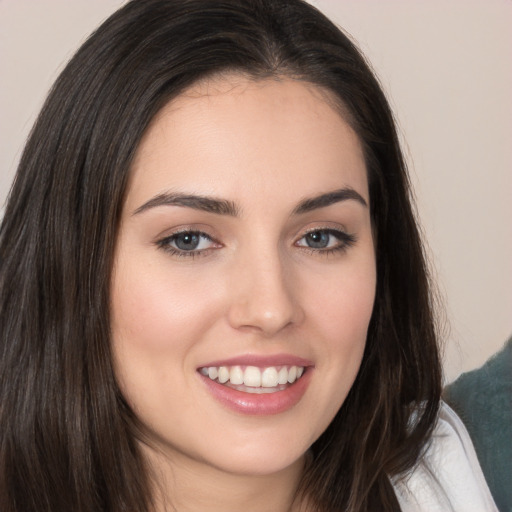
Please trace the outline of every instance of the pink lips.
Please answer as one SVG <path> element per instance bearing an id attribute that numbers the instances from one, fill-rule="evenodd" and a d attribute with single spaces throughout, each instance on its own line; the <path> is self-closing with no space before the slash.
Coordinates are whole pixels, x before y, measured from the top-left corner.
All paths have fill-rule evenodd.
<path id="1" fill-rule="evenodd" d="M 272 356 L 260 356 L 256 355 L 235 357 L 230 359 L 210 362 L 200 367 L 241 366 L 254 366 L 262 368 L 272 366 L 300 366 L 305 368 L 304 374 L 292 384 L 287 385 L 285 389 L 271 393 L 257 394 L 244 392 L 221 384 L 197 372 L 213 397 L 226 407 L 239 413 L 251 415 L 270 415 L 284 412 L 292 408 L 301 400 L 307 389 L 313 373 L 313 363 L 308 360 L 294 356 L 284 354 Z"/>

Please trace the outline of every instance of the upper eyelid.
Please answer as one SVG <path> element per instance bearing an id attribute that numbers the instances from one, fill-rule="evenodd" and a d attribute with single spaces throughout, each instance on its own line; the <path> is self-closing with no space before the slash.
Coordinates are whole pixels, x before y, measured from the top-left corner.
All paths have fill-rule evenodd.
<path id="1" fill-rule="evenodd" d="M 178 235 L 188 233 L 192 234 L 196 234 L 207 238 L 212 239 L 212 235 L 206 232 L 199 229 L 179 229 L 181 230 L 174 231 L 168 235 L 163 237 L 166 238 L 171 238 L 175 236 L 180 236 Z"/>
<path id="2" fill-rule="evenodd" d="M 323 227 L 313 227 L 304 231 L 303 232 L 303 236 L 308 234 L 311 233 L 321 231 L 332 232 L 345 233 L 348 231 L 344 228 L 338 227 L 325 226 Z"/>
<path id="3" fill-rule="evenodd" d="M 163 239 L 167 239 L 180 234 L 185 233 L 197 233 L 205 236 L 211 238 L 209 239 L 215 240 L 216 236 L 213 232 L 213 230 L 205 226 L 201 225 L 188 225 L 184 224 L 184 225 L 172 228 L 168 228 L 159 232 L 154 238 L 154 241 L 158 241 Z"/>
<path id="4" fill-rule="evenodd" d="M 318 226 L 313 226 L 309 228 L 299 230 L 294 237 L 296 241 L 311 233 L 321 231 L 333 233 L 333 234 L 338 233 L 344 235 L 348 235 L 351 233 L 344 227 L 339 225 L 335 226 L 324 224 Z"/>
<path id="5" fill-rule="evenodd" d="M 343 229 L 327 228 L 316 228 L 303 232 L 302 235 L 298 236 L 296 240 L 297 241 L 301 240 L 309 234 L 319 232 L 325 232 L 333 236 L 340 235 L 340 239 L 351 238 L 355 238 L 355 235 Z"/>
<path id="6" fill-rule="evenodd" d="M 164 230 L 155 237 L 155 240 L 159 240 L 173 237 L 185 233 L 195 233 L 216 241 L 217 235 L 213 234 L 209 230 L 202 227 L 187 226 Z M 306 229 L 302 228 L 296 231 L 292 238 L 300 238 L 310 233 L 320 231 L 326 231 L 336 233 L 349 234 L 349 230 L 344 227 L 339 225 L 333 226 L 326 223 L 318 226 L 313 226 Z"/>
<path id="7" fill-rule="evenodd" d="M 189 233 L 190 234 L 195 234 L 205 238 L 211 242 L 218 243 L 214 237 L 208 233 L 200 230 L 185 229 L 170 233 L 169 235 L 165 235 L 158 238 L 157 243 L 172 239 L 177 237 L 180 235 Z"/>

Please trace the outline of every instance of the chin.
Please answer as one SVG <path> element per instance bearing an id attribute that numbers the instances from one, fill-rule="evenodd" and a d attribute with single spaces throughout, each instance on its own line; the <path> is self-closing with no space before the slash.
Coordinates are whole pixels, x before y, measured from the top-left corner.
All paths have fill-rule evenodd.
<path id="1" fill-rule="evenodd" d="M 278 473 L 298 465 L 302 466 L 304 457 L 312 442 L 307 435 L 293 439 L 293 436 L 273 433 L 268 433 L 264 435 L 255 433 L 252 439 L 241 439 L 237 440 L 231 437 L 233 442 L 226 445 L 211 446 L 206 455 L 207 462 L 218 469 L 228 473 L 249 476 L 263 476 Z"/>
<path id="2" fill-rule="evenodd" d="M 211 461 L 210 464 L 223 472 L 241 476 L 268 476 L 296 468 L 298 466 L 302 467 L 305 454 L 304 452 L 296 453 L 292 454 L 288 453 L 280 453 L 275 451 L 267 450 L 266 453 L 252 454 L 241 454 L 238 456 L 225 458 L 221 461 Z"/>

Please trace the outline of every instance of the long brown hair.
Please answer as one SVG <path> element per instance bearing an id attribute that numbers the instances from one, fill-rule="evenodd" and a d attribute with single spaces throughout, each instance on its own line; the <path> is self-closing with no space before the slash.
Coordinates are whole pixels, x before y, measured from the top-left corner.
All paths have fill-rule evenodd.
<path id="1" fill-rule="evenodd" d="M 285 76 L 326 87 L 339 101 L 340 110 L 357 133 L 365 150 L 377 260 L 377 294 L 362 365 L 351 391 L 332 423 L 311 448 L 312 459 L 299 489 L 319 511 L 400 510 L 389 479 L 412 467 L 421 453 L 436 417 L 440 394 L 440 369 L 427 268 L 411 202 L 408 177 L 390 109 L 373 73 L 351 40 L 315 8 L 300 0 L 132 0 L 112 16 L 82 45 L 55 83 L 26 144 L 0 229 L 0 511 L 5 512 L 152 511 L 149 474 L 136 442 L 136 418 L 119 392 L 110 360 L 109 287 L 116 233 L 131 163 L 145 129 L 162 106 L 201 78 L 226 71 L 238 71 L 256 79 Z"/>

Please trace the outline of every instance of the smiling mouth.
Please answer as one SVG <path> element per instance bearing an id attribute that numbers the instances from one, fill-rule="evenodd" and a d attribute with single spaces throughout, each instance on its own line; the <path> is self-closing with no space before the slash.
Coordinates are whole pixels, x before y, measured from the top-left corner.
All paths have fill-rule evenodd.
<path id="1" fill-rule="evenodd" d="M 230 388 L 247 393 L 260 394 L 276 393 L 284 390 L 301 378 L 305 371 L 305 367 L 292 365 L 290 366 L 269 366 L 261 368 L 254 366 L 244 366 L 237 365 L 233 366 L 213 366 L 200 368 L 199 371 L 202 375 L 217 383 Z"/>

